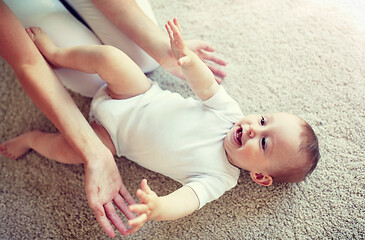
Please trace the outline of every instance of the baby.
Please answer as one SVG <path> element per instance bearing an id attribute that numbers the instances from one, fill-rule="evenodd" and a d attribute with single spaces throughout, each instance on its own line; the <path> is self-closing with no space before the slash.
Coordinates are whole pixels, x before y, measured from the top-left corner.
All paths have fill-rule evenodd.
<path id="1" fill-rule="evenodd" d="M 223 193 L 236 185 L 241 169 L 247 170 L 254 182 L 268 187 L 274 182 L 300 182 L 315 168 L 320 157 L 317 138 L 311 127 L 302 118 L 286 113 L 279 113 L 263 115 L 250 115 L 244 117 L 238 105 L 215 80 L 214 76 L 207 66 L 186 46 L 182 38 L 178 21 L 174 19 L 165 25 L 170 38 L 171 49 L 190 87 L 200 100 L 189 98 L 185 99 L 179 94 L 160 89 L 157 83 L 148 79 L 133 61 L 121 51 L 111 46 L 90 45 L 63 49 L 56 47 L 44 32 L 38 28 L 26 29 L 29 35 L 47 60 L 56 67 L 66 67 L 89 73 L 97 73 L 106 83 L 93 98 L 90 111 L 91 125 L 99 137 L 115 156 L 124 156 L 149 169 L 158 172 L 178 181 L 183 184 L 181 188 L 166 196 L 157 196 L 150 188 L 144 178 L 141 183 L 141 188 L 135 193 L 141 202 L 128 208 L 139 216 L 127 222 L 137 231 L 147 220 L 170 220 L 183 217 L 202 207 L 208 202 L 219 198 Z M 64 163 L 82 163 L 81 159 L 60 133 L 46 133 L 38 131 L 33 131 L 21 135 L 0 145 L 0 154 L 15 159 L 32 149 L 46 157 Z"/>

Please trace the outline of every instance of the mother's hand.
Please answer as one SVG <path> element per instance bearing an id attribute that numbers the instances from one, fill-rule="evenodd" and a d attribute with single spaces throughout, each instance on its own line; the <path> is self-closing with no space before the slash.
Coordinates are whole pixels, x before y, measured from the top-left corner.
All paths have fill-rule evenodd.
<path id="1" fill-rule="evenodd" d="M 226 74 L 219 66 L 225 66 L 227 63 L 223 59 L 219 57 L 214 54 L 215 49 L 211 45 L 204 41 L 198 40 L 186 40 L 185 43 L 189 49 L 193 51 L 199 58 L 203 60 L 215 76 L 216 81 L 220 84 L 223 80 Z M 184 79 L 180 66 L 177 65 L 177 62 L 171 50 L 167 57 L 160 62 L 161 66 L 166 70 L 172 74 L 182 79 Z"/>
<path id="2" fill-rule="evenodd" d="M 89 205 L 94 211 L 97 220 L 107 234 L 112 238 L 116 235 L 109 221 L 110 220 L 117 230 L 126 236 L 127 229 L 123 222 L 116 212 L 113 203 L 119 208 L 128 219 L 132 219 L 136 216 L 128 209 L 127 203 L 130 205 L 135 204 L 135 202 L 130 194 L 125 187 L 121 179 L 119 172 L 112 154 L 109 152 L 102 158 L 95 158 L 95 161 L 89 162 L 85 165 L 85 178 L 84 185 Z"/>

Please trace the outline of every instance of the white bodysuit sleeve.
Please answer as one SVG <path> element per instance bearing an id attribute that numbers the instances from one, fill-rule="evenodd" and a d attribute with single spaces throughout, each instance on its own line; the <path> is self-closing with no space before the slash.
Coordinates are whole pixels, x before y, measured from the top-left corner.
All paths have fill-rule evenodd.
<path id="1" fill-rule="evenodd" d="M 223 195 L 227 191 L 236 186 L 237 180 L 233 177 L 227 175 L 225 176 L 218 176 L 202 175 L 191 179 L 191 181 L 185 185 L 191 187 L 197 196 L 199 200 L 199 209 L 203 207 L 207 203 L 217 199 Z"/>
<path id="2" fill-rule="evenodd" d="M 239 120 L 243 117 L 243 114 L 237 102 L 229 95 L 227 93 L 223 86 L 219 85 L 220 88 L 217 93 L 210 98 L 204 101 L 203 102 L 204 105 L 210 108 L 217 110 L 221 116 L 234 123 Z"/>

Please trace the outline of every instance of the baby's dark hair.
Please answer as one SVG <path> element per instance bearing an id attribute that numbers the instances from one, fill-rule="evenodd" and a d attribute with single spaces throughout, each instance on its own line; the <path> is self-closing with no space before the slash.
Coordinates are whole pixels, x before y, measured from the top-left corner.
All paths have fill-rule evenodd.
<path id="1" fill-rule="evenodd" d="M 311 174 L 316 167 L 320 158 L 318 139 L 314 131 L 310 125 L 306 121 L 299 117 L 302 130 L 300 135 L 301 141 L 299 148 L 299 154 L 304 157 L 302 164 L 291 166 L 285 166 L 280 170 L 272 174 L 273 181 L 278 183 L 282 182 L 289 183 L 295 183 L 304 180 L 307 176 Z"/>

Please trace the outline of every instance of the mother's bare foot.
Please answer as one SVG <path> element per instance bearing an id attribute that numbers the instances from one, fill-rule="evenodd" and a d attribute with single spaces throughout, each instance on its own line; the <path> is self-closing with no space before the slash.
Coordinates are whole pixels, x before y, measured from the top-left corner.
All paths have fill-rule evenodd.
<path id="1" fill-rule="evenodd" d="M 55 54 L 58 48 L 55 46 L 53 42 L 48 36 L 41 28 L 37 27 L 30 27 L 26 29 L 27 33 L 44 57 L 55 67 L 59 67 L 53 60 Z"/>
<path id="2" fill-rule="evenodd" d="M 6 157 L 14 160 L 20 157 L 26 153 L 31 149 L 29 146 L 28 142 L 29 138 L 29 133 L 27 133 L 21 135 L 17 137 L 0 144 L 0 155 L 2 155 Z"/>

